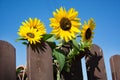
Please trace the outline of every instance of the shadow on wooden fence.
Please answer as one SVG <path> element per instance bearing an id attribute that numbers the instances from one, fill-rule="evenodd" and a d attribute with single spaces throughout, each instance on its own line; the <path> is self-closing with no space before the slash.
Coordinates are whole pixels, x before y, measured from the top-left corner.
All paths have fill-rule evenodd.
<path id="1" fill-rule="evenodd" d="M 39 48 L 36 52 L 33 48 L 32 50 L 32 46 L 27 45 L 27 71 L 28 79 L 31 80 L 56 80 L 53 78 L 53 74 L 52 57 L 52 53 L 51 49 L 48 44 L 44 43 L 43 44 L 44 48 L 40 49 Z M 16 52 L 14 47 L 9 43 L 5 41 L 0 40 L 0 80 L 16 80 Z M 103 54 L 102 49 L 98 46 L 94 44 L 93 44 L 90 51 L 88 51 L 86 52 L 92 56 L 85 55 L 86 67 L 87 74 L 88 80 L 107 80 L 106 71 L 105 67 Z M 81 64 L 81 60 L 77 59 L 73 64 L 71 69 L 70 72 L 71 73 L 63 73 L 64 79 L 67 80 L 83 80 L 82 68 Z M 120 80 L 120 55 L 115 55 L 110 58 L 111 71 L 112 75 L 112 80 Z"/>

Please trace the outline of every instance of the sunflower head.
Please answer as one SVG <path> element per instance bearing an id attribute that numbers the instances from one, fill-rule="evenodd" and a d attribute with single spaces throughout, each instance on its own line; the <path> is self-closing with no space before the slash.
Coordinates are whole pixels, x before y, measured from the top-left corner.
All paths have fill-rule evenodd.
<path id="1" fill-rule="evenodd" d="M 81 35 L 82 39 L 80 39 L 84 42 L 92 42 L 93 34 L 94 34 L 93 30 L 94 30 L 96 25 L 95 24 L 94 19 L 91 18 L 88 22 L 89 23 L 85 22 L 84 24 L 81 31 Z"/>
<path id="2" fill-rule="evenodd" d="M 18 34 L 22 40 L 26 40 L 31 44 L 36 44 L 38 42 L 39 44 L 42 37 L 42 35 L 46 33 L 46 30 L 44 24 L 41 22 L 39 22 L 41 21 L 36 18 L 32 19 L 30 17 L 28 21 L 22 22 L 22 24 L 19 29 Z"/>
<path id="3" fill-rule="evenodd" d="M 35 18 L 31 19 L 33 18 L 29 18 L 29 19 L 24 21 L 23 23 L 22 21 L 22 26 L 27 26 L 31 28 L 38 29 L 36 30 L 41 31 L 42 34 L 46 34 L 46 30 L 43 22 L 42 23 L 39 19 Z"/>
<path id="4" fill-rule="evenodd" d="M 42 35 L 40 31 L 36 31 L 38 30 L 33 28 L 27 27 L 25 27 L 21 26 L 18 33 L 19 35 L 19 37 L 20 35 L 22 39 L 26 40 L 31 44 L 36 44 L 38 42 L 39 43 L 42 37 Z"/>
<path id="5" fill-rule="evenodd" d="M 74 37 L 75 39 L 75 35 L 80 32 L 79 28 L 81 24 L 80 21 L 80 20 L 81 19 L 77 18 L 78 14 L 77 10 L 76 12 L 74 8 L 72 8 L 67 11 L 66 10 L 66 9 L 61 7 L 60 9 L 56 9 L 56 12 L 53 12 L 53 14 L 54 18 L 50 18 L 50 25 L 53 29 L 51 33 L 54 34 L 55 34 L 56 38 L 59 38 L 65 41 L 65 42 L 69 42 L 68 41 L 73 39 Z"/>

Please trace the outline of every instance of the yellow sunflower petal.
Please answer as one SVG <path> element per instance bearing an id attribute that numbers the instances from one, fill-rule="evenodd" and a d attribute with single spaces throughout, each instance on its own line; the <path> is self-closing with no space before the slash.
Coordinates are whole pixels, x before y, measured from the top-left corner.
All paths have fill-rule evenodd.
<path id="1" fill-rule="evenodd" d="M 72 8 L 68 11 L 68 17 L 69 19 L 73 19 L 77 17 L 78 16 L 78 12 L 76 11 Z"/>
<path id="2" fill-rule="evenodd" d="M 79 28 L 81 24 L 82 23 L 80 23 L 77 21 L 71 21 L 72 25 L 78 27 Z"/>
<path id="3" fill-rule="evenodd" d="M 18 31 L 18 35 L 23 38 L 27 40 L 29 40 L 27 41 L 31 43 L 29 44 L 37 44 L 35 43 L 40 42 L 41 39 L 43 34 L 46 34 L 46 30 L 44 24 L 41 22 L 39 22 L 41 21 L 36 18 L 32 19 L 33 18 L 29 18 L 28 21 L 26 19 L 24 23 L 23 21 L 22 24 L 19 29 Z"/>
<path id="4" fill-rule="evenodd" d="M 91 20 L 88 20 L 88 23 L 85 21 L 83 26 L 81 32 L 82 39 L 80 40 L 87 42 L 85 41 L 89 42 L 92 42 L 92 40 L 94 32 L 93 31 L 95 27 L 95 23 L 93 19 L 89 19 Z"/>
<path id="5" fill-rule="evenodd" d="M 31 26 L 32 28 L 33 26 L 33 22 L 32 18 L 29 18 L 29 22 Z"/>
<path id="6" fill-rule="evenodd" d="M 72 26 L 71 32 L 74 31 L 72 32 L 78 33 L 81 31 L 77 28 Z"/>
<path id="7" fill-rule="evenodd" d="M 52 33 L 53 34 L 57 35 L 55 36 L 58 37 L 67 42 L 73 39 L 74 38 L 75 38 L 76 33 L 80 32 L 79 28 L 81 24 L 80 19 L 81 18 L 77 18 L 78 14 L 78 12 L 73 9 L 75 8 L 72 8 L 67 12 L 65 8 L 61 7 L 59 8 L 61 9 L 56 9 L 56 12 L 53 12 L 53 16 L 55 17 L 51 18 L 50 19 L 50 26 L 53 28 Z"/>
<path id="8" fill-rule="evenodd" d="M 35 19 L 34 17 L 33 26 L 36 26 L 38 21 L 36 17 Z"/>
<path id="9" fill-rule="evenodd" d="M 96 25 L 95 24 L 95 23 L 93 18 L 91 18 L 88 22 L 88 24 L 92 30 L 94 30 Z"/>

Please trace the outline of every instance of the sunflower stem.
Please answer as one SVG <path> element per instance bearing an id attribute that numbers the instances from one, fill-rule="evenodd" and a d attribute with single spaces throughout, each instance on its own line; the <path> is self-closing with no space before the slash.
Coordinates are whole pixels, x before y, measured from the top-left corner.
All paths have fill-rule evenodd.
<path id="1" fill-rule="evenodd" d="M 61 71 L 57 70 L 57 80 L 60 80 L 60 72 Z"/>

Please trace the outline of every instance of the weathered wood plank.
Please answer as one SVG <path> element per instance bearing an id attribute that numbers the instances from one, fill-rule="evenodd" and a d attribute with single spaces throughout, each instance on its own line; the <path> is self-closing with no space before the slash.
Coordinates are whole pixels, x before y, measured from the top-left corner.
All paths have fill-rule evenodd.
<path id="1" fill-rule="evenodd" d="M 85 58 L 86 60 L 86 64 L 87 72 L 88 80 L 107 80 L 106 71 L 104 61 L 102 49 L 98 46 L 94 44 L 91 46 L 90 52 L 88 49 L 87 54 Z"/>
<path id="2" fill-rule="evenodd" d="M 0 40 L 0 80 L 16 80 L 16 59 L 15 48 L 9 43 L 5 41 Z"/>
<path id="3" fill-rule="evenodd" d="M 110 58 L 111 70 L 112 76 L 112 80 L 120 80 L 120 55 L 115 55 Z"/>
<path id="4" fill-rule="evenodd" d="M 28 79 L 31 80 L 53 80 L 53 72 L 52 57 L 52 53 L 51 49 L 48 44 L 44 43 L 40 43 L 42 44 L 38 44 L 37 46 L 32 45 L 28 45 L 27 48 L 27 63 L 28 75 Z"/>
<path id="5" fill-rule="evenodd" d="M 62 72 L 63 78 L 62 80 L 83 80 L 82 68 L 81 61 L 82 60 L 77 60 L 79 61 L 74 61 L 74 63 L 72 65 L 69 73 L 67 72 Z"/>
<path id="6" fill-rule="evenodd" d="M 62 77 L 63 75 L 62 80 L 83 80 L 82 67 L 81 62 L 81 58 L 84 57 L 84 54 L 81 55 L 81 54 L 78 56 L 76 56 L 75 60 L 74 60 L 70 69 L 70 72 L 68 72 L 62 71 Z M 69 52 L 71 47 L 69 46 L 71 45 L 64 45 L 63 48 L 62 46 L 60 50 L 64 52 L 66 56 Z"/>

